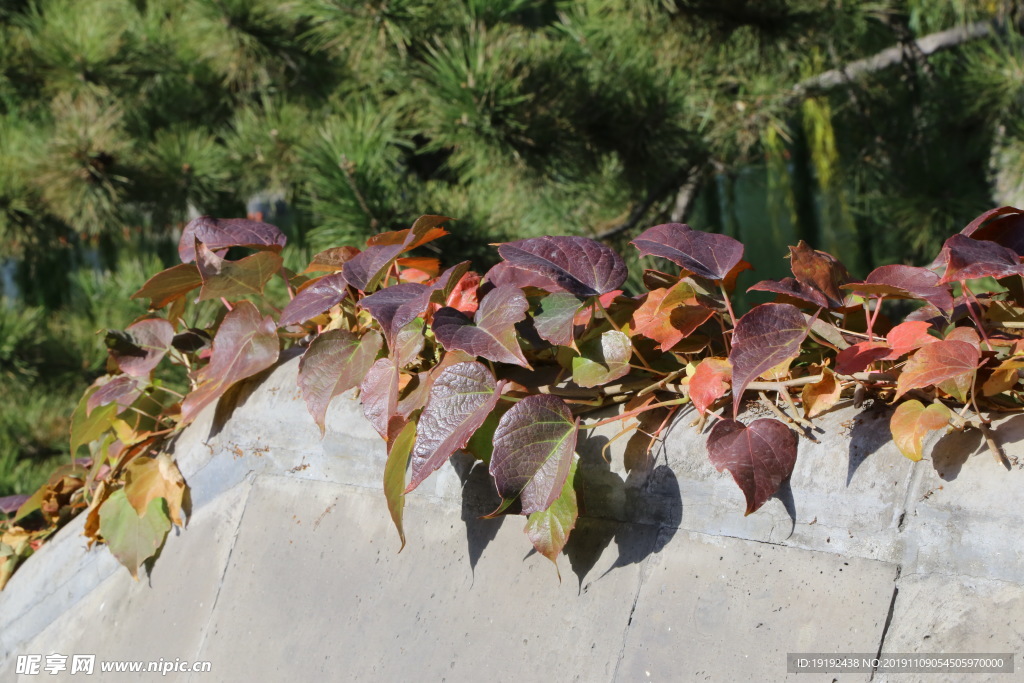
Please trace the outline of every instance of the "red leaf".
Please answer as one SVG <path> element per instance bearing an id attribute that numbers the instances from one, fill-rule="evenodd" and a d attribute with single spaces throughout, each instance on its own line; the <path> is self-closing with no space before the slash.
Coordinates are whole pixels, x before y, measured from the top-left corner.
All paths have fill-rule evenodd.
<path id="1" fill-rule="evenodd" d="M 1011 249 L 1020 255 L 1024 255 L 1024 212 L 1014 207 L 1006 206 L 987 211 L 970 223 L 961 233 L 974 239 L 991 241 Z"/>
<path id="2" fill-rule="evenodd" d="M 928 330 L 933 328 L 928 323 L 921 321 L 909 321 L 900 324 L 891 329 L 887 336 L 887 341 L 892 350 L 883 360 L 897 360 L 904 355 L 927 344 L 939 341 L 936 337 L 928 334 Z"/>
<path id="3" fill-rule="evenodd" d="M 844 285 L 843 289 L 851 290 L 863 296 L 872 296 L 883 295 L 888 298 L 917 299 L 928 301 L 941 311 L 952 311 L 953 301 L 949 286 L 940 284 L 938 275 L 928 269 L 903 265 L 887 265 L 874 269 L 864 282 Z"/>
<path id="4" fill-rule="evenodd" d="M 707 446 L 710 461 L 718 471 L 728 470 L 744 494 L 747 502 L 746 516 L 755 512 L 777 491 L 782 482 L 790 476 L 795 466 L 797 455 L 797 436 L 784 424 L 778 420 L 763 418 L 746 425 L 732 419 L 721 419 L 716 422 L 708 437 Z"/>
<path id="5" fill-rule="evenodd" d="M 226 314 L 214 338 L 209 364 L 200 370 L 197 377 L 197 387 L 187 396 L 182 404 L 182 425 L 190 423 L 203 408 L 215 401 L 232 385 L 269 367 L 277 360 L 280 346 L 273 319 L 269 316 L 263 317 L 253 303 L 245 300 L 238 302 L 233 310 Z"/>
<path id="6" fill-rule="evenodd" d="M 825 296 L 820 291 L 793 278 L 788 277 L 777 281 L 771 280 L 762 281 L 750 287 L 747 291 L 765 291 L 800 300 L 820 307 L 827 308 L 829 303 Z"/>
<path id="7" fill-rule="evenodd" d="M 286 244 L 287 238 L 277 227 L 267 223 L 245 219 L 219 219 L 208 216 L 201 216 L 189 222 L 184 229 L 179 241 L 179 255 L 183 263 L 189 263 L 195 260 L 195 242 L 199 241 L 212 251 L 238 246 L 248 247 L 262 250 L 267 249 L 279 253 Z"/>
<path id="8" fill-rule="evenodd" d="M 347 283 L 344 274 L 339 272 L 328 275 L 314 281 L 300 291 L 286 306 L 282 312 L 279 323 L 281 327 L 303 323 L 323 313 L 339 303 L 345 298 Z"/>
<path id="9" fill-rule="evenodd" d="M 1020 257 L 1013 250 L 993 242 L 977 240 L 958 234 L 947 239 L 943 246 L 940 256 L 946 263 L 946 270 L 939 284 L 985 277 L 1001 278 L 1011 275 L 1024 275 L 1024 266 L 1020 262 Z"/>
<path id="10" fill-rule="evenodd" d="M 713 314 L 712 310 L 698 304 L 695 291 L 686 281 L 681 281 L 670 289 L 657 289 L 647 294 L 644 302 L 634 314 L 632 320 L 634 331 L 659 343 L 662 351 L 667 351 L 684 338 L 691 334 Z"/>
<path id="11" fill-rule="evenodd" d="M 136 378 L 147 378 L 152 370 L 156 367 L 170 348 L 174 337 L 174 329 L 169 321 L 158 318 L 142 320 L 131 325 L 125 330 L 131 337 L 139 352 L 138 354 L 123 354 L 112 348 L 110 354 L 121 371 Z"/>
<path id="12" fill-rule="evenodd" d="M 840 286 L 849 283 L 852 278 L 843 264 L 832 255 L 813 249 L 802 240 L 794 247 L 790 247 L 791 270 L 798 281 L 822 294 L 826 299 L 830 308 L 839 308 L 844 306 L 846 297 Z"/>
<path id="13" fill-rule="evenodd" d="M 743 244 L 732 238 L 725 235 L 695 230 L 684 224 L 672 223 L 652 227 L 645 231 L 636 239 L 631 242 L 644 255 L 651 255 L 669 259 L 681 267 L 700 277 L 712 280 L 723 280 L 741 260 L 743 255 Z"/>
<path id="14" fill-rule="evenodd" d="M 481 281 L 481 276 L 474 272 L 466 272 L 460 277 L 448 296 L 444 304 L 468 315 L 475 313 L 479 306 L 477 291 Z"/>
<path id="15" fill-rule="evenodd" d="M 501 419 L 494 435 L 494 448 L 489 468 L 499 494 L 504 502 L 495 514 L 505 508 L 518 497 L 522 503 L 522 515 L 547 509 L 560 494 L 567 478 L 575 450 L 578 422 L 562 399 L 549 395 L 530 395 L 514 405 Z"/>
<path id="16" fill-rule="evenodd" d="M 448 460 L 455 451 L 465 447 L 471 436 L 483 423 L 498 401 L 501 389 L 488 368 L 477 362 L 455 364 L 444 370 L 433 383 L 426 405 L 418 421 L 419 425 L 412 453 L 411 479 L 406 489 L 406 494 L 411 491 Z"/>
<path id="17" fill-rule="evenodd" d="M 689 380 L 689 396 L 699 414 L 704 415 L 708 408 L 728 391 L 732 376 L 732 368 L 727 359 L 721 358 L 705 358 L 698 365 L 694 374 Z"/>
<path id="18" fill-rule="evenodd" d="M 733 368 L 733 400 L 734 416 L 738 414 L 743 392 L 749 383 L 768 370 L 799 354 L 800 346 L 808 331 L 808 326 L 802 313 L 794 306 L 787 304 L 762 304 L 754 308 L 738 320 L 733 334 L 732 349 L 729 358 Z"/>
<path id="19" fill-rule="evenodd" d="M 381 336 L 371 330 L 360 338 L 345 330 L 331 330 L 318 335 L 303 354 L 298 370 L 298 385 L 308 410 L 323 434 L 325 415 L 330 402 L 334 397 L 359 385 L 371 368 L 382 345 Z"/>
<path id="20" fill-rule="evenodd" d="M 946 339 L 929 344 L 922 347 L 910 357 L 897 381 L 896 400 L 911 389 L 935 385 L 952 380 L 956 383 L 956 389 L 965 395 L 973 380 L 974 374 L 980 362 L 980 350 L 968 341 Z"/>
<path id="21" fill-rule="evenodd" d="M 366 418 L 385 441 L 389 441 L 394 420 L 402 420 L 397 411 L 399 388 L 400 372 L 391 357 L 384 357 L 377 360 L 366 374 L 360 385 L 360 397 Z"/>
<path id="22" fill-rule="evenodd" d="M 510 363 L 530 367 L 519 346 L 515 325 L 526 317 L 528 303 L 522 291 L 517 287 L 505 285 L 494 289 L 484 297 L 475 315 L 475 323 L 455 308 L 445 307 L 435 313 L 432 328 L 437 339 L 446 349 L 461 349 L 473 355 L 497 362 Z"/>
<path id="23" fill-rule="evenodd" d="M 869 342 L 865 341 L 853 345 L 839 352 L 836 358 L 835 372 L 841 375 L 851 375 L 863 371 L 874 362 L 888 357 L 892 351 L 885 342 Z"/>
<path id="24" fill-rule="evenodd" d="M 609 292 L 619 287 L 627 276 L 627 268 L 621 257 L 612 249 L 594 240 L 582 237 L 554 237 L 547 236 L 527 239 L 498 245 L 499 254 L 514 267 L 536 273 L 556 283 L 567 291 L 582 297 L 594 296 Z"/>

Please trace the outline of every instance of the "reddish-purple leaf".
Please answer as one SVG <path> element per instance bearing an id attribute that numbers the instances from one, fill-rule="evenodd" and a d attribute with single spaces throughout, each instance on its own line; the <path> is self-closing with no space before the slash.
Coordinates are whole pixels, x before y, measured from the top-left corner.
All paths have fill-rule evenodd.
<path id="1" fill-rule="evenodd" d="M 948 339 L 934 342 L 921 347 L 910 357 L 897 381 L 896 399 L 912 389 L 942 384 L 944 390 L 964 400 L 973 382 L 974 376 L 980 362 L 980 349 L 970 342 L 956 339 Z"/>
<path id="2" fill-rule="evenodd" d="M 708 437 L 707 446 L 710 461 L 718 471 L 728 470 L 744 494 L 747 504 L 746 515 L 755 512 L 777 491 L 782 482 L 790 476 L 795 466 L 797 455 L 797 440 L 795 434 L 783 423 L 775 419 L 761 418 L 748 425 L 729 419 L 721 419 L 716 422 Z"/>
<path id="3" fill-rule="evenodd" d="M 617 289 L 627 277 L 627 268 L 621 257 L 612 249 L 594 240 L 583 237 L 555 237 L 545 236 L 501 244 L 498 248 L 499 254 L 514 267 L 533 272 L 551 280 L 567 291 L 582 297 L 595 296 Z"/>
<path id="4" fill-rule="evenodd" d="M 290 325 L 303 323 L 323 313 L 339 303 L 345 298 L 347 282 L 343 273 L 333 273 L 317 280 L 300 291 L 286 306 L 282 312 L 278 325 L 282 327 Z"/>
<path id="5" fill-rule="evenodd" d="M 130 335 L 135 349 L 129 353 L 121 353 L 116 349 L 111 349 L 110 354 L 121 371 L 134 377 L 141 378 L 148 377 L 149 373 L 156 367 L 170 348 L 174 335 L 174 329 L 169 321 L 158 318 L 142 320 L 132 324 L 124 331 Z"/>
<path id="6" fill-rule="evenodd" d="M 198 301 L 215 300 L 222 297 L 233 298 L 255 294 L 262 294 L 264 287 L 274 274 L 280 271 L 283 261 L 279 254 L 268 251 L 261 251 L 237 261 L 230 261 L 222 258 L 201 243 L 197 243 L 195 254 L 196 262 L 203 282 Z"/>
<path id="7" fill-rule="evenodd" d="M 482 424 L 497 402 L 500 395 L 500 388 L 489 369 L 478 362 L 456 364 L 445 369 L 433 383 L 426 404 L 419 418 L 416 439 L 412 452 L 411 478 L 405 493 L 413 490 L 433 472 L 446 462 L 455 451 L 465 447 L 471 436 Z"/>
<path id="8" fill-rule="evenodd" d="M 514 364 L 530 368 L 519 346 L 515 325 L 525 318 L 528 305 L 526 298 L 519 288 L 507 285 L 493 289 L 484 297 L 472 322 L 465 314 L 451 307 L 443 307 L 434 314 L 432 328 L 437 339 L 447 350 L 459 349 L 492 361 Z"/>
<path id="9" fill-rule="evenodd" d="M 828 307 L 829 303 L 824 294 L 815 288 L 807 285 L 791 277 L 787 277 L 780 280 L 764 280 L 750 287 L 746 291 L 762 291 L 769 292 L 800 300 L 823 308 Z"/>
<path id="10" fill-rule="evenodd" d="M 430 288 L 426 285 L 415 283 L 403 283 L 384 288 L 360 300 L 359 305 L 368 311 L 380 325 L 391 349 L 395 348 L 395 337 L 402 328 L 423 313 L 428 303 Z"/>
<path id="11" fill-rule="evenodd" d="M 540 274 L 522 268 L 518 268 L 505 261 L 501 261 L 486 272 L 484 278 L 488 283 L 496 287 L 507 285 L 514 286 L 524 289 L 528 287 L 532 287 L 550 292 L 565 292 L 565 290 L 550 278 Z"/>
<path id="12" fill-rule="evenodd" d="M 377 360 L 366 374 L 360 385 L 360 397 L 366 418 L 385 441 L 389 440 L 394 420 L 401 420 L 397 413 L 400 372 L 391 357 L 385 357 Z"/>
<path id="13" fill-rule="evenodd" d="M 958 234 L 947 239 L 942 248 L 940 259 L 945 260 L 946 270 L 939 284 L 976 278 L 989 277 L 1000 278 L 1012 275 L 1024 275 L 1024 268 L 1017 253 L 1011 249 L 989 241 L 981 241 Z"/>
<path id="14" fill-rule="evenodd" d="M 631 242 L 644 255 L 651 255 L 669 259 L 681 267 L 700 277 L 712 280 L 723 280 L 742 259 L 744 249 L 742 243 L 726 235 L 711 233 L 695 230 L 684 224 L 672 223 L 652 227 L 643 232 L 639 237 Z"/>
<path id="15" fill-rule="evenodd" d="M 839 352 L 836 358 L 835 372 L 841 375 L 851 375 L 863 371 L 873 362 L 886 358 L 893 351 L 885 342 L 873 342 L 865 341 L 853 345 Z"/>
<path id="16" fill-rule="evenodd" d="M 251 376 L 271 366 L 278 358 L 280 346 L 273 319 L 269 316 L 263 317 L 252 302 L 243 300 L 236 303 L 235 308 L 226 314 L 214 338 L 209 364 L 198 372 L 196 388 L 187 396 L 182 404 L 182 425 L 190 423 L 203 408 L 215 401 L 236 382 Z"/>
<path id="17" fill-rule="evenodd" d="M 701 305 L 698 297 L 689 280 L 684 280 L 667 289 L 656 289 L 646 294 L 642 305 L 633 313 L 632 322 L 633 331 L 659 343 L 662 351 L 667 351 L 684 338 L 690 336 L 695 330 L 712 316 L 715 311 Z"/>
<path id="18" fill-rule="evenodd" d="M 360 249 L 350 246 L 342 246 L 328 249 L 320 252 L 313 257 L 309 265 L 303 272 L 305 273 L 321 271 L 326 271 L 333 272 L 340 271 L 343 267 L 344 263 L 350 260 L 360 252 Z"/>
<path id="19" fill-rule="evenodd" d="M 195 260 L 195 241 L 204 244 L 208 249 L 217 250 L 238 246 L 280 252 L 288 239 L 277 227 L 267 223 L 245 219 L 218 219 L 208 216 L 201 216 L 189 222 L 184 229 L 179 241 L 179 254 L 183 263 L 189 263 Z"/>
<path id="20" fill-rule="evenodd" d="M 538 309 L 533 316 L 534 327 L 541 338 L 556 346 L 572 346 L 574 342 L 574 320 L 576 313 L 583 304 L 576 295 L 566 292 L 554 292 L 540 300 Z"/>
<path id="21" fill-rule="evenodd" d="M 874 269 L 864 282 L 847 284 L 842 287 L 864 296 L 885 296 L 889 298 L 904 298 L 925 300 L 944 311 L 950 311 L 953 306 L 953 299 L 948 285 L 940 284 L 940 277 L 929 269 L 902 265 L 887 265 Z"/>
<path id="22" fill-rule="evenodd" d="M 367 291 L 374 288 L 388 269 L 405 249 L 402 244 L 371 246 L 345 263 L 342 271 L 346 280 L 361 291 Z"/>
<path id="23" fill-rule="evenodd" d="M 820 292 L 827 300 L 830 308 L 839 308 L 845 305 L 846 294 L 839 287 L 850 282 L 852 278 L 844 265 L 832 255 L 813 249 L 802 240 L 794 247 L 790 247 L 791 270 L 798 281 Z"/>
<path id="24" fill-rule="evenodd" d="M 359 385 L 370 370 L 382 345 L 382 339 L 375 331 L 369 331 L 360 338 L 345 330 L 331 330 L 318 335 L 304 353 L 300 362 L 298 374 L 298 385 L 311 415 L 323 434 L 325 429 L 324 421 L 327 408 L 334 397 Z"/>
<path id="25" fill-rule="evenodd" d="M 733 397 L 734 417 L 738 414 L 743 392 L 749 383 L 768 370 L 799 354 L 800 346 L 808 331 L 807 322 L 800 310 L 789 304 L 762 304 L 754 308 L 738 320 L 734 331 L 729 359 L 733 369 Z"/>
<path id="26" fill-rule="evenodd" d="M 429 302 L 444 305 L 465 275 L 469 272 L 470 262 L 464 261 L 453 266 L 445 270 L 433 283 L 429 285 L 430 293 L 428 299 Z"/>
<path id="27" fill-rule="evenodd" d="M 530 395 L 514 405 L 500 420 L 494 436 L 494 447 L 489 468 L 503 502 L 498 513 L 518 497 L 522 503 L 522 515 L 547 509 L 560 494 L 567 478 L 575 450 L 578 422 L 562 399 L 549 395 Z"/>
<path id="28" fill-rule="evenodd" d="M 1019 255 L 1024 256 L 1024 212 L 1014 207 L 1006 206 L 987 211 L 970 223 L 961 233 L 974 239 L 991 241 L 1011 249 Z"/>
<path id="29" fill-rule="evenodd" d="M 119 412 L 127 408 L 141 395 L 143 388 L 136 379 L 128 375 L 119 375 L 112 378 L 87 397 L 86 414 L 89 415 L 95 408 L 116 402 L 120 408 Z"/>
<path id="30" fill-rule="evenodd" d="M 150 309 L 158 309 L 185 295 L 202 284 L 202 278 L 197 267 L 194 263 L 178 265 L 160 272 L 149 279 L 131 298 L 150 298 Z"/>

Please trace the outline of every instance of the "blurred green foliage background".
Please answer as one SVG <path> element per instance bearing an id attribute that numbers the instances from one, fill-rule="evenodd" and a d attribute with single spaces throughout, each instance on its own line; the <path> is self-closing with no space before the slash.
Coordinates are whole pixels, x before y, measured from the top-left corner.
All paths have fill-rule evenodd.
<path id="1" fill-rule="evenodd" d="M 0 391 L 0 495 L 32 491 L 54 462 L 67 458 L 68 416 L 85 386 L 105 368 L 101 329 L 124 327 L 145 310 L 129 297 L 152 273 L 174 262 L 177 235 L 188 217 L 259 215 L 288 232 L 287 266 L 298 267 L 321 247 L 359 243 L 376 231 L 406 227 L 423 212 L 457 217 L 441 254 L 448 263 L 471 257 L 481 270 L 496 258 L 489 243 L 545 234 L 576 234 L 604 238 L 621 250 L 644 227 L 672 220 L 738 237 L 758 270 L 746 284 L 785 273 L 785 246 L 802 238 L 841 257 L 856 275 L 888 262 L 927 263 L 946 237 L 995 204 L 1024 203 L 1024 54 L 1019 30 L 1024 9 L 1017 0 L 434 0 L 5 0 L 0 6 Z"/>

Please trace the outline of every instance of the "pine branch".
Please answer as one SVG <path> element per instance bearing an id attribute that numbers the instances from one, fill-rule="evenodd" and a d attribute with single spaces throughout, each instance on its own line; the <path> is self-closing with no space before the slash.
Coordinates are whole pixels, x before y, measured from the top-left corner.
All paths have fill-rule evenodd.
<path id="1" fill-rule="evenodd" d="M 654 205 L 673 191 L 678 192 L 672 216 L 685 215 L 696 192 L 696 187 L 702 166 L 698 164 L 694 164 L 683 171 L 680 175 L 674 176 L 664 183 L 656 187 L 638 204 L 634 207 L 624 222 L 598 235 L 595 239 L 602 240 L 607 239 L 625 232 L 631 231 Z"/>

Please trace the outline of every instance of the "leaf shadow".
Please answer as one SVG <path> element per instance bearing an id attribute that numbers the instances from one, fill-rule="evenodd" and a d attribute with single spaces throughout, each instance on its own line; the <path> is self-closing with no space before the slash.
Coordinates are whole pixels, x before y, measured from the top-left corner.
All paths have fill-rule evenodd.
<path id="1" fill-rule="evenodd" d="M 482 518 L 499 507 L 501 500 L 494 486 L 486 464 L 461 451 L 453 455 L 450 461 L 462 481 L 462 499 L 461 518 L 466 527 L 466 538 L 471 571 L 475 575 L 475 568 L 487 546 L 494 540 L 505 520 L 505 514 L 493 520 Z"/>
<path id="2" fill-rule="evenodd" d="M 876 452 L 884 445 L 891 442 L 891 433 L 889 427 L 889 421 L 892 411 L 881 402 L 875 400 L 870 407 L 852 418 L 848 450 L 849 459 L 846 486 L 849 487 L 858 468 L 868 457 Z"/>
<path id="3" fill-rule="evenodd" d="M 984 443 L 983 436 L 980 430 L 968 428 L 961 431 L 953 431 L 940 437 L 934 444 L 931 450 L 931 460 L 936 472 L 940 478 L 946 481 L 953 481 L 958 477 L 962 467 L 973 454 L 977 453 Z"/>
<path id="4" fill-rule="evenodd" d="M 778 499 L 783 505 L 791 520 L 791 529 L 787 538 L 791 537 L 794 531 L 797 517 L 795 502 L 791 485 L 791 480 L 787 477 L 780 485 L 776 492 L 772 497 Z"/>
<path id="5" fill-rule="evenodd" d="M 237 409 L 244 405 L 249 398 L 259 389 L 272 372 L 278 368 L 282 363 L 302 353 L 303 349 L 288 349 L 280 354 L 279 360 L 269 367 L 251 376 L 238 381 L 229 387 L 217 401 L 207 440 L 212 439 L 220 433 L 231 419 Z"/>

